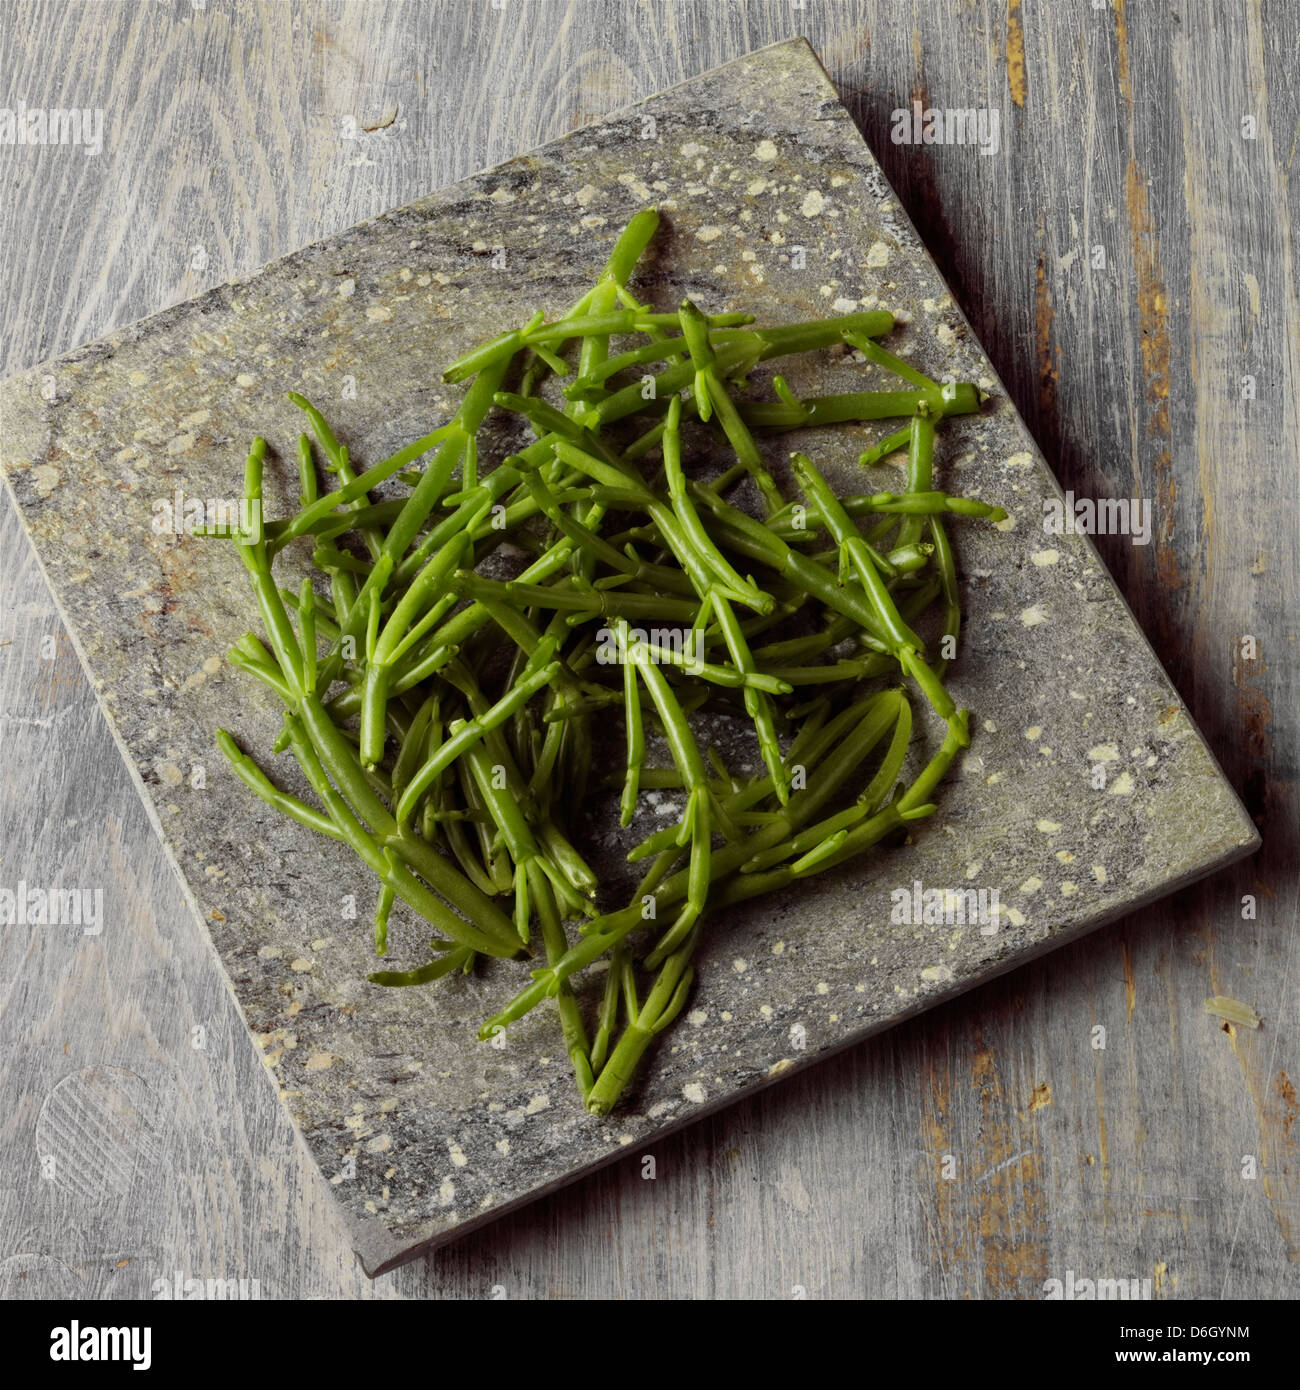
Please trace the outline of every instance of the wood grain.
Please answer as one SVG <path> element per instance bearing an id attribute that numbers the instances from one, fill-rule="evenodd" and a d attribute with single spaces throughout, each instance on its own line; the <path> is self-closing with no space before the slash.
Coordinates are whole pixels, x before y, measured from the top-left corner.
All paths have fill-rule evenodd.
<path id="1" fill-rule="evenodd" d="M 883 1 L 523 0 L 379 4 L 17 3 L 0 26 L 1 101 L 104 109 L 104 150 L 0 146 L 5 372 L 18 370 L 767 42 L 807 34 L 878 155 L 1063 482 L 1080 495 L 1152 498 L 1156 533 L 1149 547 L 1101 536 L 1098 546 L 1266 839 L 1258 858 L 662 1143 L 650 1181 L 640 1156 L 371 1286 L 360 1273 L 180 895 L 6 501 L 0 501 L 0 881 L 102 884 L 109 929 L 97 937 L 13 926 L 0 933 L 0 1296 L 139 1296 L 172 1274 L 255 1280 L 263 1297 L 935 1297 L 1038 1297 L 1049 1277 L 1145 1277 L 1158 1297 L 1293 1297 L 1297 1291 L 1296 1052 L 1296 647 L 1300 310 L 1291 237 L 1300 97 L 1292 78 L 1300 17 L 1283 5 L 981 5 L 919 0 L 905 11 Z M 1000 111 L 1001 151 L 892 144 L 890 113 L 912 102 Z M 1243 999 L 1263 1017 L 1259 1031 L 1225 1027 L 1201 1006 L 1214 993 Z"/>

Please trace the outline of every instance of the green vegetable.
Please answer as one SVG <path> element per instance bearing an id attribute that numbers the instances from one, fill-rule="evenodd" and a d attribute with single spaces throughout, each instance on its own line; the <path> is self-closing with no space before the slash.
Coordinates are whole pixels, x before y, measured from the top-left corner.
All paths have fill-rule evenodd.
<path id="1" fill-rule="evenodd" d="M 1002 508 L 935 488 L 935 437 L 946 420 L 978 410 L 984 396 L 971 384 L 939 384 L 877 343 L 894 325 L 884 311 L 764 328 L 747 313 L 706 314 L 688 299 L 673 313 L 654 312 L 626 287 L 659 222 L 652 210 L 631 219 L 592 289 L 550 323 L 542 310 L 451 363 L 442 379 L 469 384 L 454 418 L 360 473 L 320 411 L 295 393 L 312 433 L 296 440 L 300 509 L 235 542 L 249 574 L 265 637 L 243 636 L 229 660 L 275 693 L 285 710 L 276 752 L 289 751 L 319 805 L 281 791 L 224 729 L 216 737 L 235 774 L 270 807 L 351 850 L 378 880 L 373 940 L 382 957 L 398 932 L 398 902 L 436 930 L 429 962 L 369 976 L 377 987 L 413 987 L 473 968 L 479 954 L 510 960 L 543 953 L 546 961 L 480 1031 L 486 1039 L 552 998 L 580 1096 L 594 1115 L 615 1107 L 656 1039 L 685 1007 L 695 974 L 693 955 L 718 909 L 829 870 L 936 811 L 932 796 L 970 732 L 943 680 L 961 624 L 960 589 L 947 523 L 954 518 L 1003 519 Z M 906 446 L 906 487 L 840 498 L 806 453 L 791 456 L 800 496 L 782 495 L 758 436 L 889 418 L 907 422 L 861 455 L 865 467 Z M 610 893 L 577 848 L 593 783 L 617 789 L 619 824 L 633 826 L 648 794 L 677 796 L 680 809 L 627 852 L 651 865 L 625 905 L 608 910 Z M 907 387 L 800 399 L 779 375 L 772 400 L 754 400 L 746 377 L 761 362 L 845 342 Z M 900 781 L 914 730 L 907 685 L 918 688 L 946 725 L 944 740 L 909 787 Z M 480 430 L 494 410 L 515 415 L 535 437 L 515 454 L 492 460 Z M 750 778 L 730 771 L 704 713 L 750 741 L 763 770 Z M 276 587 L 272 563 L 302 540 L 315 568 L 296 591 Z M 573 977 L 603 960 L 609 965 L 590 1033 Z M 247 457 L 245 495 L 260 505 L 267 444 L 258 438 Z M 725 455 L 712 483 L 691 477 L 709 433 Z M 919 633 L 937 600 L 946 645 L 934 658 Z M 337 485 L 321 495 L 312 441 Z M 651 738 L 666 746 L 672 767 L 647 765 Z M 608 736 L 622 743 L 622 767 L 609 775 Z M 558 397 L 541 394 L 550 376 L 568 382 Z"/>

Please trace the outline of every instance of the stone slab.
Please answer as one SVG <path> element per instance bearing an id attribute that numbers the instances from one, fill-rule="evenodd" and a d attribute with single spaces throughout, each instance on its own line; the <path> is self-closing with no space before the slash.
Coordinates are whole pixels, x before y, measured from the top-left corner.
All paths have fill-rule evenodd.
<path id="1" fill-rule="evenodd" d="M 366 1271 L 378 1274 L 779 1078 L 1179 888 L 1254 850 L 1259 838 L 1086 536 L 1044 536 L 1041 506 L 1060 489 L 810 48 L 801 39 L 764 49 L 519 158 L 340 234 L 0 385 L 0 464 L 99 699 L 292 1118 L 339 1199 Z M 903 845 L 720 918 L 702 947 L 691 1018 L 671 1031 L 625 1108 L 600 1121 L 581 1110 L 548 1009 L 512 1029 L 503 1050 L 473 1041 L 476 1025 L 514 991 L 504 965 L 427 990 L 386 991 L 370 985 L 369 890 L 343 848 L 319 841 L 248 796 L 212 747 L 212 728 L 226 724 L 266 764 L 279 721 L 275 702 L 223 661 L 225 650 L 255 621 L 243 571 L 231 547 L 152 532 L 157 498 L 237 496 L 248 439 L 261 432 L 279 449 L 267 478 L 270 515 L 293 504 L 297 414 L 283 393 L 299 388 L 322 406 L 363 467 L 449 416 L 457 396 L 437 375 L 448 358 L 541 308 L 554 313 L 585 290 L 626 218 L 653 203 L 665 221 L 637 293 L 668 309 L 687 292 L 708 308 L 760 307 L 769 322 L 879 305 L 909 320 L 888 342 L 933 374 L 978 380 L 993 397 L 985 411 L 941 433 L 939 483 L 1005 505 L 1008 523 L 954 525 L 967 621 L 952 688 L 974 713 L 972 746 L 941 791 L 939 814 Z M 890 890 L 913 884 L 999 891 L 1000 928 L 890 925 Z M 774 440 L 771 453 L 808 447 L 843 492 L 864 488 L 855 453 L 880 431 L 861 426 L 836 437 Z M 825 355 L 788 373 L 797 390 L 849 390 L 865 381 L 862 366 Z M 423 960 L 419 925 L 395 914 L 391 958 Z M 919 718 L 918 760 L 940 735 Z M 347 894 L 358 893 L 357 921 L 342 917 Z"/>

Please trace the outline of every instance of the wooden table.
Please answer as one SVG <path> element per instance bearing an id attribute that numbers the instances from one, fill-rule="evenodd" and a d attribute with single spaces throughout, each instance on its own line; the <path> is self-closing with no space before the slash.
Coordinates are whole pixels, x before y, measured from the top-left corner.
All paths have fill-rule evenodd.
<path id="1" fill-rule="evenodd" d="M 254 1280 L 262 1297 L 1041 1297 L 1048 1279 L 1148 1278 L 1155 1297 L 1296 1296 L 1300 1206 L 1296 1145 L 1297 672 L 1300 303 L 1292 245 L 1300 97 L 1293 75 L 1300 13 L 1250 0 L 1074 4 L 839 0 L 402 0 L 392 3 L 11 2 L 0 23 L 4 101 L 103 109 L 103 150 L 0 144 L 5 373 L 26 367 L 763 44 L 807 34 L 879 157 L 1060 476 L 1077 495 L 1151 498 L 1156 531 L 1146 547 L 1102 535 L 1101 552 L 1266 839 L 1259 857 L 658 1145 L 652 1180 L 640 1154 L 372 1286 L 353 1262 L 321 1179 L 306 1161 L 135 794 L 7 499 L 0 498 L 0 883 L 103 885 L 104 932 L 9 926 L 0 934 L 0 1296 L 148 1297 L 155 1280 L 183 1276 Z M 912 104 L 998 110 L 1000 150 L 891 143 L 892 113 Z M 1252 1004 L 1263 1026 L 1232 1028 L 1203 1010 L 1213 994 Z"/>

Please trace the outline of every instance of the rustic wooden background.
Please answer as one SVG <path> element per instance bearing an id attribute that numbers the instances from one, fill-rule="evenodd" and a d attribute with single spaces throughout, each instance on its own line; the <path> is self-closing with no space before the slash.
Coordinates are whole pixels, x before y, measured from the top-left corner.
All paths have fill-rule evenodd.
<path id="1" fill-rule="evenodd" d="M 1296 682 L 1300 308 L 1291 239 L 1298 204 L 1291 173 L 1300 133 L 1300 10 L 1257 0 L 1007 0 L 439 0 L 308 3 L 8 0 L 0 17 L 0 103 L 104 109 L 103 153 L 0 146 L 1 370 L 14 372 L 761 45 L 801 33 L 811 38 L 1066 486 L 1080 494 L 1152 497 L 1158 534 L 1146 549 L 1102 537 L 1103 555 L 1266 839 L 1258 858 L 660 1144 L 651 1181 L 640 1155 L 371 1286 L 356 1267 L 320 1179 L 303 1156 L 132 788 L 7 500 L 0 501 L 0 882 L 103 884 L 109 929 L 98 939 L 9 927 L 0 936 L 0 1295 L 139 1296 L 171 1274 L 257 1280 L 262 1297 L 1038 1297 L 1049 1277 L 1149 1277 L 1156 1297 L 1297 1294 L 1296 993 L 1291 957 L 1297 923 Z M 890 111 L 911 102 L 1001 111 L 1002 151 L 891 145 Z M 1242 998 L 1263 1017 L 1259 1031 L 1224 1027 L 1202 1009 L 1213 994 Z"/>

